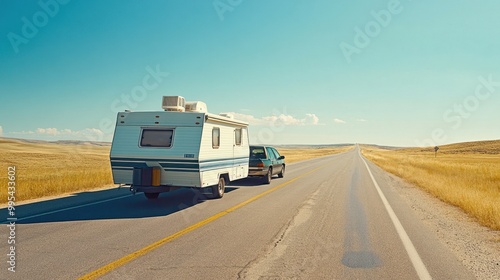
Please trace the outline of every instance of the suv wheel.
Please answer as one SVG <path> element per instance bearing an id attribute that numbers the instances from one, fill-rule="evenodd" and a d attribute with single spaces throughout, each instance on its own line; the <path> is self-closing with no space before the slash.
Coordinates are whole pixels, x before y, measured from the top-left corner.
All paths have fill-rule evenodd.
<path id="1" fill-rule="evenodd" d="M 264 182 L 267 184 L 270 184 L 272 179 L 272 168 L 269 168 L 267 173 L 264 178 Z"/>
<path id="2" fill-rule="evenodd" d="M 283 164 L 282 169 L 278 175 L 279 178 L 283 178 L 285 173 L 285 164 L 284 166 Z"/>

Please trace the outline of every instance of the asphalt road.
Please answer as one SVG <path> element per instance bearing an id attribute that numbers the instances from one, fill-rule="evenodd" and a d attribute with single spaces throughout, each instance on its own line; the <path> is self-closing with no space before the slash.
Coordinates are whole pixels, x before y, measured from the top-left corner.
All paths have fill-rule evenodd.
<path id="1" fill-rule="evenodd" d="M 87 193 L 17 207 L 16 238 L 16 273 L 9 272 L 7 263 L 9 250 L 7 243 L 9 232 L 6 225 L 2 225 L 0 241 L 2 261 L 0 279 L 75 279 L 85 276 L 97 276 L 103 279 L 382 279 L 475 279 L 456 258 L 414 214 L 410 206 L 404 203 L 393 190 L 385 185 L 385 173 L 369 161 L 365 164 L 357 148 L 348 152 L 289 165 L 284 179 L 274 178 L 270 185 L 263 185 L 256 177 L 233 182 L 221 200 L 206 199 L 189 190 L 180 190 L 163 194 L 155 201 L 147 201 L 143 195 L 129 195 L 126 189 L 109 190 L 96 193 Z M 6 208 L 0 210 L 2 221 L 7 219 Z"/>

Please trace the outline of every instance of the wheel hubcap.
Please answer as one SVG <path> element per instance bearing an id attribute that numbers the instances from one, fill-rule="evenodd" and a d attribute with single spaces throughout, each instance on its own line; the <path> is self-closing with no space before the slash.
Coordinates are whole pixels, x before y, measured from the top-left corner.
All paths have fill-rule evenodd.
<path id="1" fill-rule="evenodd" d="M 219 193 L 222 194 L 223 193 L 224 185 L 222 180 L 220 180 L 219 183 Z"/>

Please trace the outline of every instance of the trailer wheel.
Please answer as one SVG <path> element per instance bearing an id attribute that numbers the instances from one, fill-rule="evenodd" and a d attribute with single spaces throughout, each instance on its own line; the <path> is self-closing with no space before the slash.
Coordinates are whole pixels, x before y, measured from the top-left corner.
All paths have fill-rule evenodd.
<path id="1" fill-rule="evenodd" d="M 267 173 L 264 178 L 264 182 L 267 184 L 270 184 L 272 179 L 272 168 L 269 168 Z"/>
<path id="2" fill-rule="evenodd" d="M 147 197 L 146 198 L 151 200 L 153 199 L 157 199 L 159 197 L 159 193 L 145 193 L 143 194 Z"/>
<path id="3" fill-rule="evenodd" d="M 219 180 L 217 185 L 212 186 L 213 199 L 214 198 L 222 198 L 225 192 L 225 181 L 224 176 L 220 176 Z"/>
<path id="4" fill-rule="evenodd" d="M 278 175 L 279 178 L 283 178 L 285 173 L 285 165 L 282 165 L 282 169 Z"/>

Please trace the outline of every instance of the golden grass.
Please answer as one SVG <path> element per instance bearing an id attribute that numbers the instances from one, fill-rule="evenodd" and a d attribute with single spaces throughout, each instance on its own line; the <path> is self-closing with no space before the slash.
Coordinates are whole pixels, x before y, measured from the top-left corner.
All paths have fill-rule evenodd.
<path id="1" fill-rule="evenodd" d="M 30 141 L 0 138 L 0 158 L 2 163 L 0 177 L 0 204 L 7 202 L 7 186 L 8 182 L 7 171 L 7 166 L 16 166 L 16 202 L 32 199 L 94 189 L 113 184 L 109 158 L 110 146 L 99 146 L 88 144 L 67 144 Z M 352 147 L 328 148 L 278 149 L 285 156 L 288 163 L 342 152 L 353 148 Z"/>
<path id="2" fill-rule="evenodd" d="M 7 203 L 7 166 L 16 166 L 16 202 L 20 201 L 54 195 L 98 188 L 112 183 L 109 159 L 109 146 L 101 146 L 78 144 L 32 143 L 18 140 L 0 139 L 0 157 L 3 161 L 0 176 L 0 203 Z"/>
<path id="3" fill-rule="evenodd" d="M 491 154 L 496 155 L 500 154 L 500 140 L 491 140 L 489 141 L 484 141 L 468 142 L 452 144 L 441 146 L 439 147 L 438 154 Z M 426 148 L 407 148 L 403 150 L 410 152 L 433 152 L 435 147 L 428 147 Z"/>
<path id="4" fill-rule="evenodd" d="M 319 157 L 329 155 L 340 153 L 353 149 L 354 146 L 344 146 L 340 147 L 321 147 L 317 148 L 313 147 L 301 148 L 277 148 L 280 155 L 284 155 L 286 163 L 290 163 L 305 160 Z"/>
<path id="5" fill-rule="evenodd" d="M 459 207 L 478 220 L 481 224 L 496 230 L 500 230 L 500 141 L 489 141 L 487 142 L 479 142 L 456 144 L 440 147 L 436 158 L 432 148 L 423 149 L 419 148 L 414 148 L 395 150 L 386 150 L 370 147 L 363 147 L 362 153 L 369 159 L 387 171 L 408 181 L 420 187 L 443 201 Z"/>

